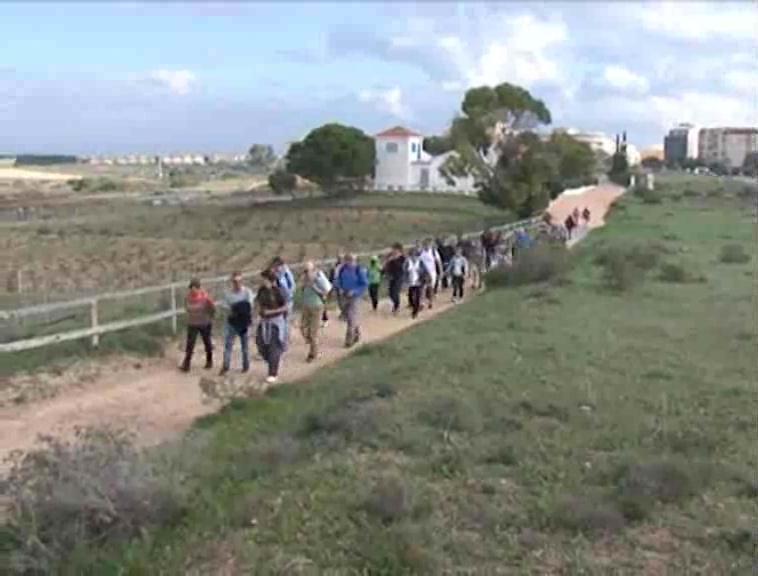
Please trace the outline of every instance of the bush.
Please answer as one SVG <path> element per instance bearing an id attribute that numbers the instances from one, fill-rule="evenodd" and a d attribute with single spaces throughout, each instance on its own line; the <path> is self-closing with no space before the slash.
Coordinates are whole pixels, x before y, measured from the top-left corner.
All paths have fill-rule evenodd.
<path id="1" fill-rule="evenodd" d="M 705 279 L 702 276 L 694 274 L 686 269 L 685 266 L 679 263 L 664 263 L 661 267 L 659 277 L 660 281 L 671 283 L 686 283 L 702 281 Z"/>
<path id="2" fill-rule="evenodd" d="M 600 498 L 579 496 L 572 496 L 561 501 L 552 513 L 551 524 L 554 528 L 583 533 L 615 533 L 624 528 L 626 521 L 624 516 L 613 503 Z"/>
<path id="3" fill-rule="evenodd" d="M 751 258 L 750 254 L 747 253 L 742 245 L 738 244 L 730 244 L 723 246 L 719 258 L 720 262 L 724 263 L 743 264 L 750 262 Z"/>
<path id="4" fill-rule="evenodd" d="M 386 525 L 414 517 L 418 517 L 429 512 L 428 504 L 420 495 L 417 490 L 413 489 L 406 481 L 399 477 L 390 474 L 379 479 L 371 488 L 363 500 L 362 507 L 368 514 L 378 519 Z"/>
<path id="5" fill-rule="evenodd" d="M 12 560 L 13 568 L 23 573 L 32 572 L 52 573 L 73 554 L 94 546 L 132 538 L 146 528 L 175 522 L 185 510 L 181 487 L 145 458 L 134 445 L 130 436 L 116 430 L 87 428 L 77 429 L 73 442 L 50 437 L 41 438 L 42 446 L 24 454 L 15 454 L 11 460 L 11 470 L 2 485 L 2 492 L 11 503 L 6 528 L 13 543 Z"/>
<path id="6" fill-rule="evenodd" d="M 510 267 L 500 267 L 492 269 L 484 277 L 485 283 L 488 288 L 514 287 L 529 284 L 544 282 L 563 276 L 570 267 L 569 253 L 565 245 L 556 243 L 540 243 L 521 253 Z"/>
<path id="7" fill-rule="evenodd" d="M 610 246 L 596 258 L 595 262 L 604 269 L 604 280 L 609 287 L 617 291 L 624 291 L 629 290 L 643 281 L 647 273 L 658 265 L 662 253 L 667 251 L 665 247 L 650 243 L 646 244 L 625 246 L 621 245 Z"/>

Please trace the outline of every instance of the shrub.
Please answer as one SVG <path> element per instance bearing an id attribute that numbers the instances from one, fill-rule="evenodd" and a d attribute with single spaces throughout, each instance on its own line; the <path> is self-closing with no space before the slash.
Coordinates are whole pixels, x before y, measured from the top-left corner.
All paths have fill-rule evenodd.
<path id="1" fill-rule="evenodd" d="M 413 517 L 417 517 L 430 511 L 426 503 L 417 490 L 413 489 L 406 481 L 399 477 L 392 475 L 386 475 L 378 480 L 370 489 L 363 500 L 362 507 L 368 514 L 379 519 L 384 524 L 389 524 Z"/>
<path id="2" fill-rule="evenodd" d="M 747 253 L 742 245 L 738 244 L 729 244 L 722 247 L 719 258 L 720 262 L 725 263 L 743 264 L 747 263 L 751 260 L 751 256 Z"/>
<path id="3" fill-rule="evenodd" d="M 477 432 L 481 430 L 483 425 L 482 413 L 469 401 L 465 401 L 455 396 L 438 396 L 430 401 L 428 405 L 420 412 L 419 417 L 422 422 L 433 427 L 446 431 L 469 432 Z"/>
<path id="4" fill-rule="evenodd" d="M 700 281 L 704 281 L 704 278 L 689 271 L 680 263 L 675 263 L 667 262 L 662 265 L 660 270 L 659 279 L 664 282 L 673 283 L 687 283 Z"/>
<path id="5" fill-rule="evenodd" d="M 641 520 L 647 518 L 657 503 L 669 503 L 680 502 L 694 495 L 698 484 L 702 484 L 703 478 L 698 477 L 689 469 L 679 462 L 666 460 L 628 464 L 624 464 L 617 469 L 615 475 L 616 492 L 615 496 L 621 510 L 626 518 L 630 520 Z"/>
<path id="6" fill-rule="evenodd" d="M 491 288 L 512 287 L 535 283 L 544 282 L 561 277 L 570 269 L 570 260 L 568 251 L 563 244 L 541 243 L 521 253 L 510 267 L 502 267 L 494 268 L 486 274 L 484 279 L 486 286 Z"/>
<path id="7" fill-rule="evenodd" d="M 597 497 L 572 496 L 564 499 L 558 504 L 552 514 L 551 525 L 555 528 L 584 533 L 612 533 L 617 532 L 624 528 L 626 522 L 624 516 L 614 503 Z"/>
<path id="8" fill-rule="evenodd" d="M 662 254 L 668 251 L 664 246 L 652 243 L 647 244 L 617 245 L 611 246 L 599 254 L 594 261 L 604 269 L 604 280 L 609 287 L 617 291 L 624 291 L 629 290 L 643 281 L 647 272 L 655 268 L 658 264 Z"/>
<path id="9" fill-rule="evenodd" d="M 42 446 L 27 453 L 13 455 L 10 470 L 1 490 L 11 503 L 7 527 L 14 543 L 13 564 L 19 571 L 51 573 L 73 553 L 92 546 L 129 539 L 148 527 L 171 523 L 177 520 L 185 509 L 180 485 L 147 459 L 134 445 L 131 436 L 108 428 L 77 429 L 73 442 L 44 436 Z"/>

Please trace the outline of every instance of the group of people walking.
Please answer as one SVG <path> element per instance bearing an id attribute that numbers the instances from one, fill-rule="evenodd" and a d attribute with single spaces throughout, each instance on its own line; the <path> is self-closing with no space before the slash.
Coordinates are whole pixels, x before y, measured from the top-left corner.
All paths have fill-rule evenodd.
<path id="1" fill-rule="evenodd" d="M 463 301 L 467 279 L 473 279 L 472 287 L 480 287 L 478 265 L 470 260 L 476 257 L 476 249 L 473 243 L 462 240 L 433 240 L 429 238 L 406 251 L 400 243 L 394 244 L 384 259 L 373 255 L 365 266 L 351 253 L 339 253 L 334 265 L 326 272 L 312 262 L 306 263 L 298 280 L 279 256 L 261 273 L 260 286 L 255 292 L 243 284 L 242 274 L 236 271 L 231 274 L 229 286 L 217 303 L 195 278 L 191 281 L 186 299 L 187 322 L 188 326 L 184 360 L 179 367 L 181 371 L 189 372 L 198 336 L 202 339 L 206 358 L 205 369 L 214 367 L 212 328 L 217 309 L 221 307 L 226 313 L 223 328 L 223 361 L 220 374 L 224 375 L 230 370 L 232 353 L 236 339 L 240 342 L 243 373 L 250 370 L 249 340 L 252 329 L 257 351 L 268 367 L 267 384 L 277 382 L 282 357 L 290 344 L 295 300 L 299 295 L 299 328 L 308 346 L 307 363 L 319 359 L 321 334 L 329 321 L 329 303 L 334 299 L 340 320 L 345 323 L 345 347 L 350 348 L 361 341 L 360 303 L 368 292 L 371 309 L 377 311 L 380 304 L 380 290 L 382 283 L 386 283 L 393 315 L 398 315 L 402 307 L 402 292 L 406 288 L 407 304 L 412 318 L 416 319 L 424 308 L 432 308 L 439 293 L 452 287 L 451 302 Z M 496 249 L 501 238 L 497 237 L 484 247 L 485 252 Z M 494 260 L 493 256 L 484 264 L 487 268 Z"/>

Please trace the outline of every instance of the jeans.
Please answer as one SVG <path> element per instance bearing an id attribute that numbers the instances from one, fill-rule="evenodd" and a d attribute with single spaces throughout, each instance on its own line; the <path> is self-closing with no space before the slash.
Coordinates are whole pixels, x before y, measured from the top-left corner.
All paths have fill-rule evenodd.
<path id="1" fill-rule="evenodd" d="M 246 329 L 244 333 L 240 333 L 228 322 L 224 324 L 223 334 L 224 338 L 223 370 L 230 370 L 231 358 L 235 337 L 239 337 L 241 345 L 242 355 L 242 370 L 248 370 L 250 365 L 249 358 L 249 333 Z"/>
<path id="2" fill-rule="evenodd" d="M 206 365 L 211 366 L 213 358 L 211 336 L 212 326 L 209 324 L 205 326 L 188 326 L 187 331 L 187 337 L 185 349 L 185 355 L 182 366 L 188 369 L 190 366 L 198 335 L 200 335 L 204 345 L 206 357 Z"/>
<path id="3" fill-rule="evenodd" d="M 461 275 L 462 276 L 452 276 L 453 294 L 453 298 L 458 298 L 462 299 L 464 296 L 464 285 L 465 277 Z"/>
<path id="4" fill-rule="evenodd" d="M 399 309 L 401 304 L 401 300 L 402 278 L 390 278 L 388 287 L 389 295 L 392 302 L 393 308 L 393 312 L 397 312 Z"/>
<path id="5" fill-rule="evenodd" d="M 419 312 L 421 304 L 421 294 L 422 286 L 410 286 L 408 289 L 408 298 L 410 306 L 412 310 L 412 318 L 416 318 Z"/>
<path id="6" fill-rule="evenodd" d="M 377 310 L 379 301 L 379 290 L 380 284 L 371 284 L 368 288 L 372 308 L 375 312 Z"/>

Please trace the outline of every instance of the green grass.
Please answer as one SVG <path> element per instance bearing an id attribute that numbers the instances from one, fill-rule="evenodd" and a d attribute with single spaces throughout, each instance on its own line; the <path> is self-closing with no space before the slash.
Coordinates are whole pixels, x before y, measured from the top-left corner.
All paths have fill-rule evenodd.
<path id="1" fill-rule="evenodd" d="M 76 555 L 65 568 L 76 574 L 212 574 L 226 567 L 253 574 L 328 573 L 403 574 L 481 573 L 548 574 L 750 574 L 755 556 L 756 470 L 755 365 L 756 320 L 752 265 L 720 262 L 722 244 L 741 244 L 755 262 L 751 206 L 734 201 L 665 200 L 652 206 L 631 195 L 614 208 L 607 227 L 591 234 L 580 246 L 567 276 L 543 284 L 493 289 L 470 303 L 387 341 L 362 347 L 346 361 L 322 370 L 303 384 L 277 387 L 260 399 L 231 402 L 223 411 L 199 420 L 180 465 L 187 473 L 192 505 L 179 526 L 148 529 L 141 538 Z M 642 278 L 619 289 L 607 281 L 607 262 L 628 252 L 636 255 L 632 265 Z M 692 282 L 669 282 L 666 265 L 676 265 L 699 279 Z"/>

